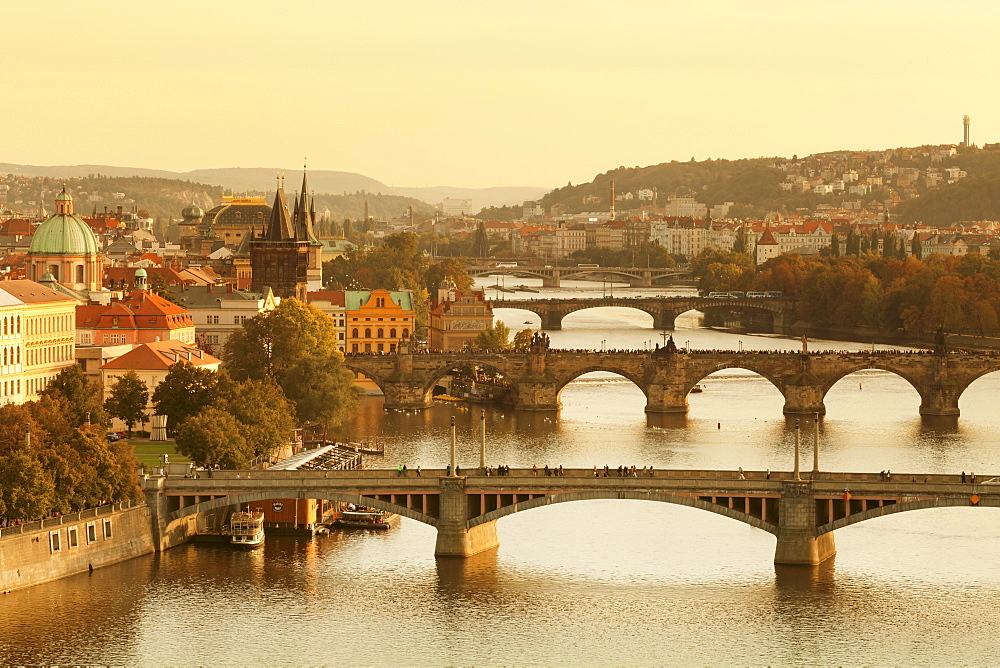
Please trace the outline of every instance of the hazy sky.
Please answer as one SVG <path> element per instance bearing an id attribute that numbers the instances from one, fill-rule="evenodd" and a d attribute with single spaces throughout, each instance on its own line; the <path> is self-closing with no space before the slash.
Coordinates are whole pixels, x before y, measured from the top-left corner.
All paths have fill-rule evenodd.
<path id="1" fill-rule="evenodd" d="M 995 79 L 1000 4 L 981 0 L 915 1 L 619 0 L 603 2 L 548 0 L 298 0 L 100 1 L 5 0 L 0 11 L 4 96 L 0 162 L 43 164 L 96 163 L 180 170 L 214 167 L 298 166 L 306 155 L 311 168 L 359 172 L 394 186 L 556 186 L 588 180 L 610 168 L 678 160 L 800 154 L 846 148 L 878 148 L 961 141 L 961 116 L 970 114 L 974 143 L 1000 141 L 1000 90 Z"/>

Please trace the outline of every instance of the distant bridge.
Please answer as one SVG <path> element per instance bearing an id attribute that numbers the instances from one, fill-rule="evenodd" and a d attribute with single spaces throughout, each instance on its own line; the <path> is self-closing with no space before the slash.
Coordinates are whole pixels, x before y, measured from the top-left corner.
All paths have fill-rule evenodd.
<path id="1" fill-rule="evenodd" d="M 386 409 L 422 409 L 431 405 L 433 390 L 439 380 L 457 368 L 479 367 L 497 372 L 511 385 L 515 409 L 535 411 L 559 410 L 560 394 L 567 384 L 587 372 L 602 371 L 618 374 L 633 382 L 646 395 L 646 413 L 685 413 L 688 409 L 688 393 L 707 376 L 723 369 L 738 368 L 755 372 L 770 381 L 785 397 L 784 414 L 825 414 L 824 396 L 840 379 L 859 370 L 880 369 L 896 374 L 911 384 L 921 397 L 920 414 L 928 416 L 959 416 L 958 398 L 975 379 L 1000 368 L 1000 355 L 969 353 L 940 354 L 887 351 L 844 353 L 823 352 L 811 353 L 755 351 L 611 351 L 536 349 L 529 352 L 483 353 L 444 352 L 440 353 L 374 355 L 346 354 L 344 366 L 367 376 L 384 391 Z"/>
<path id="2" fill-rule="evenodd" d="M 508 477 L 483 476 L 477 468 L 471 476 L 446 476 L 442 470 L 423 470 L 423 476 L 398 477 L 395 470 L 311 471 L 224 471 L 200 472 L 198 478 L 150 477 L 143 481 L 159 550 L 184 542 L 197 531 L 197 518 L 204 513 L 228 513 L 245 503 L 271 499 L 316 499 L 354 503 L 389 511 L 437 528 L 436 555 L 465 557 L 497 546 L 496 520 L 511 514 L 562 502 L 597 499 L 626 499 L 656 501 L 687 506 L 719 514 L 776 535 L 775 564 L 816 564 L 836 554 L 833 531 L 860 522 L 900 512 L 943 507 L 1000 507 L 1000 485 L 964 483 L 957 475 L 895 474 L 890 482 L 875 473 L 807 473 L 801 481 L 789 472 L 748 472 L 743 480 L 736 471 L 704 470 L 656 470 L 652 477 L 597 477 L 588 469 L 567 470 L 564 477 L 535 476 L 528 469 L 514 469 Z"/>
<path id="3" fill-rule="evenodd" d="M 559 288 L 562 280 L 590 278 L 601 275 L 626 280 L 631 287 L 652 287 L 655 281 L 666 278 L 691 277 L 691 270 L 671 268 L 607 267 L 537 267 L 531 266 L 499 267 L 495 266 L 471 266 L 466 269 L 471 277 L 494 275 L 507 275 L 542 279 L 542 287 Z"/>
<path id="4" fill-rule="evenodd" d="M 492 301 L 494 308 L 507 308 L 531 311 L 541 317 L 543 330 L 559 330 L 562 326 L 562 320 L 566 315 L 581 310 L 600 307 L 621 307 L 635 309 L 648 313 L 653 317 L 653 329 L 673 330 L 676 316 L 688 311 L 695 310 L 709 313 L 714 311 L 747 313 L 764 315 L 769 319 L 774 333 L 787 333 L 796 320 L 796 301 L 791 299 L 757 298 L 652 297 L 618 298 L 610 297 L 594 299 L 504 299 Z"/>

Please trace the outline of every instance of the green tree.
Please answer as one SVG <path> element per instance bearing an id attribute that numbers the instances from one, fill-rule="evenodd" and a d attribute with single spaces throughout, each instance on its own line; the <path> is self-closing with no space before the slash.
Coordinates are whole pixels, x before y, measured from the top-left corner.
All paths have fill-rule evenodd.
<path id="1" fill-rule="evenodd" d="M 152 399 L 158 414 L 166 415 L 168 432 L 174 435 L 185 421 L 198 414 L 201 409 L 213 403 L 220 381 L 220 373 L 194 366 L 187 362 L 181 361 L 170 366 L 164 380 L 155 388 Z"/>
<path id="2" fill-rule="evenodd" d="M 210 467 L 217 465 L 222 468 L 233 469 L 246 468 L 254 456 L 251 447 L 241 432 L 242 425 L 233 415 L 223 410 L 210 406 L 183 423 L 177 433 L 176 442 L 178 450 L 199 466 Z"/>
<path id="3" fill-rule="evenodd" d="M 521 352 L 527 351 L 530 347 L 532 338 L 534 334 L 532 330 L 528 328 L 521 330 L 514 336 L 513 345 L 514 350 Z"/>
<path id="4" fill-rule="evenodd" d="M 286 396 L 294 405 L 300 424 L 318 420 L 325 425 L 336 424 L 357 405 L 358 397 L 352 375 L 342 367 L 343 355 L 336 350 L 337 336 L 332 320 L 315 307 L 290 298 L 283 300 L 277 308 L 246 321 L 242 329 L 229 336 L 223 355 L 227 371 L 238 381 L 271 379 L 280 386 Z"/>
<path id="5" fill-rule="evenodd" d="M 483 258 L 489 257 L 490 244 L 488 236 L 485 229 L 485 222 L 480 222 L 478 225 L 472 241 L 472 255 Z"/>
<path id="6" fill-rule="evenodd" d="M 747 230 L 745 225 L 740 225 L 736 233 L 732 250 L 734 253 L 752 256 L 753 247 L 753 243 Z"/>
<path id="7" fill-rule="evenodd" d="M 477 350 L 484 352 L 498 352 L 506 350 L 510 347 L 510 331 L 503 321 L 497 320 L 492 328 L 480 333 L 475 340 L 474 345 Z"/>
<path id="8" fill-rule="evenodd" d="M 145 382 L 140 379 L 134 370 L 130 370 L 112 384 L 109 397 L 105 401 L 105 408 L 112 417 L 116 417 L 125 422 L 130 437 L 134 426 L 146 422 L 146 410 L 149 398 L 148 388 Z"/>
<path id="9" fill-rule="evenodd" d="M 252 456 L 257 457 L 270 454 L 289 441 L 291 430 L 294 426 L 294 416 L 295 407 L 285 396 L 281 388 L 270 379 L 260 381 L 250 379 L 240 382 L 227 383 L 216 399 L 214 406 L 232 415 L 240 425 L 240 432 L 245 440 Z"/>
<path id="10" fill-rule="evenodd" d="M 831 255 L 834 257 L 840 257 L 841 254 L 839 236 L 834 232 L 831 237 Z"/>
<path id="11" fill-rule="evenodd" d="M 33 520 L 48 513 L 53 501 L 54 487 L 52 479 L 43 468 L 39 460 L 28 449 L 17 449 L 0 457 L 0 512 L 6 520 L 16 519 Z"/>
<path id="12" fill-rule="evenodd" d="M 922 259 L 922 243 L 919 237 L 919 234 L 915 232 L 912 239 L 911 244 L 911 254 L 918 259 Z"/>
<path id="13" fill-rule="evenodd" d="M 106 426 L 110 425 L 110 420 L 101 400 L 102 388 L 100 384 L 89 380 L 79 365 L 74 364 L 65 368 L 51 380 L 45 390 L 41 391 L 41 396 L 66 398 L 67 403 L 68 417 L 72 425 L 76 426 L 84 424 L 88 421 Z"/>

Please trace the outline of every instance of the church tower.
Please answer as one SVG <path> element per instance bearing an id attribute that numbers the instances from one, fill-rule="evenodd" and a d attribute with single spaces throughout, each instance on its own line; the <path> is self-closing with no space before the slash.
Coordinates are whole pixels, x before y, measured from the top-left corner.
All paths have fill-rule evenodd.
<path id="1" fill-rule="evenodd" d="M 322 289 L 322 245 L 316 237 L 313 228 L 315 207 L 308 193 L 307 177 L 304 172 L 302 193 L 294 200 L 294 212 L 290 212 L 282 178 L 279 182 L 268 223 L 262 234 L 249 243 L 252 290 L 260 293 L 270 287 L 276 297 L 294 297 L 304 302 L 308 292 Z"/>
<path id="2" fill-rule="evenodd" d="M 56 213 L 51 216 L 35 230 L 27 256 L 27 273 L 29 280 L 39 281 L 49 272 L 56 281 L 69 289 L 84 292 L 98 291 L 102 289 L 104 269 L 103 257 L 97 237 L 92 230 L 74 211 L 72 196 L 63 188 L 55 199 Z"/>

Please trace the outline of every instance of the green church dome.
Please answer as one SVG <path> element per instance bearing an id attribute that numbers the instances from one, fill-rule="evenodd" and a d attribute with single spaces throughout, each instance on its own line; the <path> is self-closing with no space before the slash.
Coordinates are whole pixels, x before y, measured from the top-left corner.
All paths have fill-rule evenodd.
<path id="1" fill-rule="evenodd" d="M 51 216 L 37 228 L 32 238 L 28 254 L 39 255 L 98 255 L 100 250 L 97 238 L 91 228 L 76 214 L 66 214 L 58 213 Z"/>

